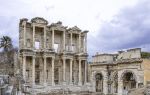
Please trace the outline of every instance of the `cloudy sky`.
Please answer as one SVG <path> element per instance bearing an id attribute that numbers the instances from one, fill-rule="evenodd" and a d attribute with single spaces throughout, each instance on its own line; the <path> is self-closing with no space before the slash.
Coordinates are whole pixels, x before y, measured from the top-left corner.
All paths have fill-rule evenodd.
<path id="1" fill-rule="evenodd" d="M 96 52 L 104 53 L 104 52 L 108 53 L 116 51 L 121 50 L 140 47 L 144 51 L 150 51 L 150 0 L 0 0 L 0 37 L 4 35 L 7 35 L 11 37 L 15 46 L 18 46 L 18 29 L 19 19 L 24 18 L 28 18 L 29 20 L 34 17 L 38 16 L 39 17 L 43 17 L 49 21 L 49 23 L 60 21 L 62 21 L 64 26 L 72 27 L 76 25 L 83 30 L 89 30 L 88 37 L 88 50 L 90 55 L 92 55 Z"/>

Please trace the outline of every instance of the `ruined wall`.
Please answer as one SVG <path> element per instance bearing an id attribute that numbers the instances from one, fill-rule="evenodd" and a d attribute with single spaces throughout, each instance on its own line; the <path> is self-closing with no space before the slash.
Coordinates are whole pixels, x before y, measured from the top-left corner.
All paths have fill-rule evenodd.
<path id="1" fill-rule="evenodd" d="M 123 51 L 118 54 L 118 58 L 116 59 L 124 59 L 137 58 L 141 58 L 141 49 L 139 48 L 135 48 L 137 49 L 130 49 L 126 51 Z"/>
<path id="2" fill-rule="evenodd" d="M 150 59 L 143 59 L 142 67 L 144 71 L 144 85 L 146 85 L 147 81 L 150 81 Z"/>

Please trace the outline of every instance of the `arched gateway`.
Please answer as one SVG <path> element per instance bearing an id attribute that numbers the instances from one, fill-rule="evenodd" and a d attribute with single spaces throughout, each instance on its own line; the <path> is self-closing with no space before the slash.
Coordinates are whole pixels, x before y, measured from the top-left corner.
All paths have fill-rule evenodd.
<path id="1" fill-rule="evenodd" d="M 122 77 L 123 85 L 123 95 L 127 95 L 128 91 L 131 89 L 136 88 L 136 77 L 134 73 L 130 71 L 123 73 Z"/>

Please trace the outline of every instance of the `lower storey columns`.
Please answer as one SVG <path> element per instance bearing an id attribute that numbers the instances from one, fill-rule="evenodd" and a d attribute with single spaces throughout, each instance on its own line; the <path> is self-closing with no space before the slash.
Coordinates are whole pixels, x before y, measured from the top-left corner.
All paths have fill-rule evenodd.
<path id="1" fill-rule="evenodd" d="M 32 84 L 34 87 L 35 83 L 35 56 L 33 56 L 32 59 Z"/>
<path id="2" fill-rule="evenodd" d="M 82 85 L 82 73 L 81 64 L 81 60 L 79 58 L 79 80 L 78 85 Z"/>
<path id="3" fill-rule="evenodd" d="M 72 61 L 74 60 L 70 59 L 70 85 L 72 85 Z"/>
<path id="4" fill-rule="evenodd" d="M 63 83 L 66 84 L 66 60 L 67 59 L 63 58 Z"/>
<path id="5" fill-rule="evenodd" d="M 23 70 L 23 78 L 26 82 L 26 56 L 23 56 L 23 66 L 22 64 L 23 68 L 22 66 Z"/>
<path id="6" fill-rule="evenodd" d="M 54 86 L 55 85 L 54 80 L 54 59 L 53 56 L 51 61 L 52 63 L 52 86 Z"/>
<path id="7" fill-rule="evenodd" d="M 87 60 L 85 60 L 85 77 L 84 84 L 88 83 L 87 82 Z"/>
<path id="8" fill-rule="evenodd" d="M 46 75 L 46 71 L 47 63 L 47 59 L 45 55 L 44 57 L 44 83 L 45 87 L 47 83 L 46 82 L 46 78 L 47 80 Z"/>

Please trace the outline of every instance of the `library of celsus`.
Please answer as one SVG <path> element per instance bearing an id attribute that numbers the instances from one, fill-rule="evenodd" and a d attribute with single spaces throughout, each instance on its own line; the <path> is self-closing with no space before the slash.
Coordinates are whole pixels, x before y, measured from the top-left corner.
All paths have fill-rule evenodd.
<path id="1" fill-rule="evenodd" d="M 25 18 L 20 20 L 19 27 L 19 43 L 20 59 L 22 67 L 22 72 L 25 83 L 26 84 L 35 88 L 42 87 L 53 87 L 62 88 L 65 86 L 77 87 L 77 91 L 79 89 L 86 84 L 87 80 L 87 56 L 88 58 L 87 49 L 87 35 L 88 31 L 81 31 L 77 26 L 71 27 L 73 28 L 68 28 L 62 25 L 62 22 L 53 23 L 49 25 L 47 20 L 44 19 L 39 17 L 37 17 L 32 19 L 29 21 Z M 75 91 L 76 89 L 71 88 Z"/>

